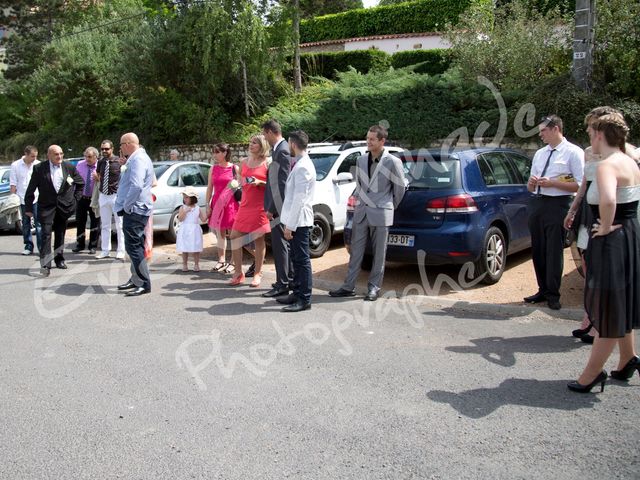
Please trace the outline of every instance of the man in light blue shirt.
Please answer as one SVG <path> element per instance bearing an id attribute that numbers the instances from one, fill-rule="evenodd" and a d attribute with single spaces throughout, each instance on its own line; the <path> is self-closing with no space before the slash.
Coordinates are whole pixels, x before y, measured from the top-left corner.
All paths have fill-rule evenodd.
<path id="1" fill-rule="evenodd" d="M 131 260 L 131 277 L 126 283 L 118 286 L 118 290 L 123 291 L 127 290 L 126 296 L 138 296 L 151 292 L 151 284 L 148 264 L 144 255 L 145 235 L 145 228 L 152 213 L 152 198 L 151 189 L 154 178 L 154 172 L 151 160 L 139 143 L 139 139 L 135 133 L 126 133 L 121 137 L 120 146 L 121 155 L 128 159 L 126 164 L 122 168 L 115 206 L 116 213 L 123 217 L 123 227 L 125 242 L 125 249 Z"/>

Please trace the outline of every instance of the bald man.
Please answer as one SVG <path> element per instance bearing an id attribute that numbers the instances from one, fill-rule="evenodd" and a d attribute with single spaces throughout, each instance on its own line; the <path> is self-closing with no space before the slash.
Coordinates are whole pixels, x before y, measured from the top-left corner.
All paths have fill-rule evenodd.
<path id="1" fill-rule="evenodd" d="M 77 203 L 82 195 L 84 180 L 73 165 L 63 160 L 63 149 L 57 145 L 51 145 L 48 149 L 47 154 L 48 160 L 35 166 L 25 195 L 25 215 L 33 217 L 35 192 L 39 192 L 37 213 L 41 226 L 41 236 L 42 248 L 40 252 L 41 274 L 49 277 L 52 258 L 57 268 L 63 269 L 67 268 L 63 254 L 65 232 L 67 227 L 68 218 L 75 212 Z M 52 232 L 54 236 L 54 252 L 51 251 L 51 242 Z"/>
<path id="2" fill-rule="evenodd" d="M 136 133 L 126 133 L 120 138 L 120 156 L 127 158 L 126 167 L 121 175 L 114 208 L 118 215 L 123 217 L 123 228 L 125 244 L 125 249 L 131 260 L 131 277 L 126 283 L 118 286 L 118 290 L 127 292 L 126 296 L 131 297 L 146 294 L 152 290 L 148 265 L 144 255 L 145 236 L 144 232 L 152 211 L 152 198 L 151 189 L 155 177 L 151 160 L 140 144 Z"/>

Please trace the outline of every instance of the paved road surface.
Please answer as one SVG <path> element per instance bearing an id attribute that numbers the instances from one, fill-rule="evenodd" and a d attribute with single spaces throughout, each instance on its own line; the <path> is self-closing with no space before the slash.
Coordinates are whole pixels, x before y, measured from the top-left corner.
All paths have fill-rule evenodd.
<path id="1" fill-rule="evenodd" d="M 50 279 L 38 279 L 36 259 L 19 256 L 19 236 L 0 236 L 0 288 L 3 304 L 0 326 L 0 478 L 5 479 L 397 479 L 640 478 L 640 377 L 627 384 L 612 381 L 603 393 L 580 395 L 569 392 L 564 385 L 579 374 L 590 348 L 566 336 L 577 323 L 537 314 L 509 319 L 435 308 L 418 300 L 386 300 L 365 304 L 361 299 L 334 301 L 318 290 L 312 311 L 282 315 L 274 302 L 264 301 L 253 288 L 228 288 L 216 274 L 185 274 L 174 271 L 175 262 L 153 265 L 153 294 L 137 298 L 123 298 L 113 287 L 128 278 L 127 268 L 119 262 L 68 254 L 68 271 L 53 270 Z"/>

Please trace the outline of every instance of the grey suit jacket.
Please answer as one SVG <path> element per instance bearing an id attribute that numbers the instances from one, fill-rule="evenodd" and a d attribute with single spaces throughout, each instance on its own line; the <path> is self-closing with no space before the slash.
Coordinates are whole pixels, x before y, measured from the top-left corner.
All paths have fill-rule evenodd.
<path id="1" fill-rule="evenodd" d="M 364 154 L 358 159 L 356 167 L 356 189 L 354 193 L 357 199 L 354 215 L 354 222 L 359 223 L 366 219 L 369 225 L 376 226 L 389 226 L 393 224 L 394 211 L 400 203 L 405 193 L 405 180 L 401 160 L 389 153 L 385 150 L 371 178 L 369 178 L 368 165 L 368 152 Z"/>

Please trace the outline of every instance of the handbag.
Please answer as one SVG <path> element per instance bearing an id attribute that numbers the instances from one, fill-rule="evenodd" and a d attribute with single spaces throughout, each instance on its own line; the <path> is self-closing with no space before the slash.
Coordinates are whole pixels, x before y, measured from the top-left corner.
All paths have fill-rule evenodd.
<path id="1" fill-rule="evenodd" d="M 234 190 L 233 195 L 234 199 L 239 203 L 241 202 L 242 196 L 242 191 L 241 187 L 238 187 L 238 188 Z"/>

